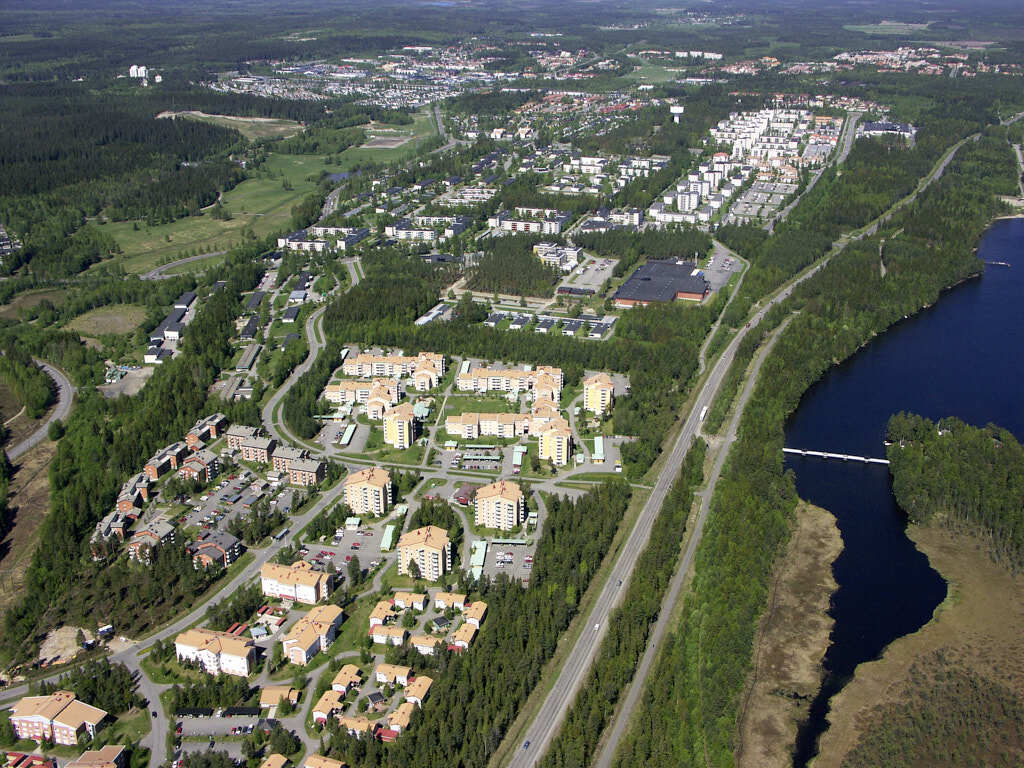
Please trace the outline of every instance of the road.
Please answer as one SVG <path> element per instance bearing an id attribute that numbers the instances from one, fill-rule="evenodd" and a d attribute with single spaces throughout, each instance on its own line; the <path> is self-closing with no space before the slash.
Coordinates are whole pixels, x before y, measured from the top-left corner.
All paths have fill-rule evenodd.
<path id="1" fill-rule="evenodd" d="M 328 305 L 324 305 L 311 314 L 305 324 L 305 333 L 309 347 L 307 358 L 294 369 L 289 377 L 268 401 L 262 412 L 262 422 L 271 435 L 280 443 L 299 441 L 289 433 L 282 417 L 280 429 L 274 419 L 274 411 L 300 377 L 308 371 L 316 361 L 320 352 L 325 345 L 324 341 L 319 340 L 315 331 Z"/>
<path id="2" fill-rule="evenodd" d="M 649 537 L 649 531 L 699 427 L 699 413 L 705 406 L 710 407 L 743 339 L 750 330 L 756 328 L 769 310 L 789 297 L 797 286 L 819 272 L 846 244 L 872 234 L 898 209 L 912 201 L 923 190 L 941 176 L 958 149 L 967 141 L 977 138 L 977 134 L 955 144 L 910 195 L 902 199 L 864 228 L 837 243 L 828 255 L 780 288 L 758 309 L 744 328 L 739 329 L 712 368 L 686 419 L 683 428 L 633 529 L 605 585 L 584 625 L 585 629 L 570 652 L 555 682 L 532 723 L 528 727 L 522 739 L 530 745 L 528 749 L 518 749 L 508 764 L 511 768 L 527 768 L 536 764 L 547 751 L 578 691 L 599 648 L 606 631 L 607 619 L 618 604 L 640 553 Z M 690 569 L 707 516 L 707 507 L 703 504 L 690 536 L 690 542 L 678 567 L 684 574 Z M 630 709 L 623 709 L 619 718 L 629 721 Z M 739 417 L 747 400 L 741 399 L 736 410 Z M 709 498 L 714 494 L 714 484 L 709 482 L 706 489 Z M 609 741 L 605 748 L 614 752 L 615 744 Z M 752 376 L 747 385 L 752 388 L 757 376 Z M 707 340 L 701 351 L 701 364 L 707 345 Z M 714 327 L 708 335 L 708 341 L 714 336 Z M 652 654 L 658 650 L 655 642 Z"/>
<path id="3" fill-rule="evenodd" d="M 33 358 L 36 363 L 49 375 L 56 385 L 58 401 L 48 418 L 33 433 L 17 444 L 7 450 L 8 459 L 13 462 L 26 452 L 46 439 L 49 425 L 58 420 L 65 421 L 70 412 L 74 395 L 76 389 L 62 372 L 41 359 Z"/>
<path id="4" fill-rule="evenodd" d="M 169 279 L 178 275 L 165 274 L 166 270 L 174 268 L 178 266 L 216 256 L 223 255 L 227 251 L 216 251 L 187 257 L 173 261 L 155 268 L 141 275 L 139 279 L 148 280 L 154 280 Z"/>

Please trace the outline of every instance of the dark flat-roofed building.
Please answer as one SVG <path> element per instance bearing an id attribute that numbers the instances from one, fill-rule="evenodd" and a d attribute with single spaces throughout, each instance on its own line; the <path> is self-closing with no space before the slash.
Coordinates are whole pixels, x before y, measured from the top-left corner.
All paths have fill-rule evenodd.
<path id="1" fill-rule="evenodd" d="M 614 295 L 615 307 L 622 308 L 667 302 L 679 299 L 701 301 L 708 294 L 708 283 L 693 262 L 652 261 L 639 267 Z"/>

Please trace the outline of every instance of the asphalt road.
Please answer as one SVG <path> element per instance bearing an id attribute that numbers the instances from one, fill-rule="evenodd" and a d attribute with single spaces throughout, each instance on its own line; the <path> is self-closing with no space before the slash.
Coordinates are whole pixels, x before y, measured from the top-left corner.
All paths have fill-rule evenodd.
<path id="1" fill-rule="evenodd" d="M 326 310 L 326 304 L 311 314 L 305 324 L 305 333 L 309 347 L 309 353 L 306 359 L 295 368 L 290 376 L 268 401 L 262 413 L 262 422 L 273 437 L 279 442 L 294 442 L 294 438 L 290 434 L 286 435 L 288 440 L 282 435 L 282 431 L 287 432 L 282 418 L 280 430 L 273 418 L 274 410 L 287 394 L 298 379 L 312 367 L 325 343 L 318 340 L 315 331 L 315 327 Z"/>
<path id="2" fill-rule="evenodd" d="M 46 438 L 49 425 L 56 420 L 66 421 L 71 409 L 75 388 L 63 373 L 41 359 L 33 358 L 36 363 L 46 372 L 56 384 L 58 401 L 50 416 L 33 433 L 17 444 L 7 450 L 8 460 L 14 461 Z"/>
<path id="3" fill-rule="evenodd" d="M 224 254 L 227 251 L 216 251 L 187 257 L 173 261 L 155 268 L 146 273 L 140 275 L 140 279 L 147 280 L 154 280 L 169 279 L 177 275 L 165 274 L 165 271 L 180 265 L 189 263 Z"/>

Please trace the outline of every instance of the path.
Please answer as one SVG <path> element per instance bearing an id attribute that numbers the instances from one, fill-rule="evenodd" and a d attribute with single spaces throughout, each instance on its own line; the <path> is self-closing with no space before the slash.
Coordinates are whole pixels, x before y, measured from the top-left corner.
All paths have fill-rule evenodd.
<path id="1" fill-rule="evenodd" d="M 153 280 L 170 279 L 177 276 L 172 274 L 165 274 L 166 270 L 185 264 L 225 254 L 228 252 L 224 250 L 200 254 L 179 259 L 159 266 L 139 276 L 142 280 Z"/>
<path id="2" fill-rule="evenodd" d="M 301 442 L 288 431 L 283 418 L 278 423 L 274 417 L 275 410 L 300 377 L 308 371 L 316 361 L 319 354 L 325 343 L 317 338 L 316 328 L 328 305 L 324 305 L 311 314 L 305 324 L 305 333 L 309 347 L 309 353 L 304 361 L 295 368 L 289 377 L 268 401 L 262 412 L 261 419 L 268 432 L 280 443 L 285 442 L 285 436 L 291 442 Z"/>
<path id="3" fill-rule="evenodd" d="M 48 429 L 50 424 L 58 420 L 65 421 L 70 412 L 74 394 L 76 389 L 65 375 L 56 368 L 38 358 L 33 358 L 36 363 L 49 375 L 56 385 L 58 400 L 56 405 L 49 416 L 33 433 L 17 444 L 7 450 L 8 459 L 13 462 L 29 450 L 47 438 Z"/>

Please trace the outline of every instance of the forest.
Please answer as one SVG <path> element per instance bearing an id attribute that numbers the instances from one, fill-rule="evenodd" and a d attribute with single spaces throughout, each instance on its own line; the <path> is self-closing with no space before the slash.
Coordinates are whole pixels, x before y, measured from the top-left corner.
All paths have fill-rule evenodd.
<path id="1" fill-rule="evenodd" d="M 8 387 L 23 406 L 26 414 L 31 419 L 39 419 L 44 413 L 48 406 L 55 402 L 54 384 L 42 368 L 36 364 L 29 352 L 13 338 L 0 336 L 0 380 Z"/>
<path id="2" fill-rule="evenodd" d="M 941 419 L 937 423 L 918 415 L 900 412 L 891 418 L 887 427 L 888 451 L 895 498 L 912 522 L 920 524 L 936 523 L 970 533 L 987 542 L 993 558 L 1015 572 L 1024 568 L 1024 449 L 1012 433 L 996 426 L 974 427 L 954 418 Z"/>
<path id="3" fill-rule="evenodd" d="M 683 259 L 691 261 L 699 261 L 707 257 L 712 247 L 711 236 L 695 228 L 679 228 L 662 230 L 649 229 L 639 233 L 622 230 L 612 230 L 607 232 L 578 235 L 574 241 L 587 250 L 595 252 L 600 256 L 619 259 L 613 271 L 614 277 L 624 277 L 641 259 L 662 260 L 672 260 Z"/>
<path id="4" fill-rule="evenodd" d="M 488 603 L 488 617 L 469 652 L 444 655 L 445 670 L 435 680 L 428 703 L 417 715 L 409 732 L 390 746 L 368 739 L 356 739 L 342 732 L 330 739 L 326 755 L 358 768 L 413 766 L 425 768 L 460 765 L 470 768 L 484 768 L 539 679 L 541 670 L 556 648 L 558 640 L 578 610 L 578 604 L 603 559 L 630 500 L 630 487 L 622 481 L 608 481 L 573 501 L 563 497 L 552 497 L 548 503 L 548 516 L 537 549 L 528 589 L 502 575 L 492 582 L 485 577 L 470 590 L 461 585 L 459 591 L 475 591 Z"/>
<path id="5" fill-rule="evenodd" d="M 125 665 L 102 658 L 89 661 L 63 675 L 55 682 L 50 683 L 43 681 L 38 684 L 35 695 L 47 695 L 58 690 L 72 690 L 80 700 L 104 710 L 113 715 L 125 712 L 134 707 L 143 707 L 145 703 L 141 696 L 136 692 L 137 684 L 130 670 Z"/>
<path id="6" fill-rule="evenodd" d="M 693 588 L 685 601 L 681 620 L 660 654 L 637 719 L 616 755 L 615 766 L 731 766 L 739 700 L 749 670 L 755 626 L 764 606 L 775 557 L 788 538 L 796 496 L 791 475 L 783 472 L 782 453 L 784 420 L 797 405 L 803 392 L 830 366 L 854 353 L 863 343 L 898 320 L 937 300 L 942 290 L 979 271 L 980 264 L 971 249 L 1001 205 L 994 196 L 1015 184 L 1014 160 L 1003 129 L 991 127 L 978 142 L 963 145 L 941 181 L 928 188 L 913 205 L 901 210 L 884 232 L 886 277 L 878 269 L 880 237 L 849 244 L 826 268 L 797 288 L 789 307 L 800 310 L 767 357 L 713 499 L 711 511 L 696 561 Z M 958 210 L 968 190 L 984 190 L 966 210 Z M 931 228 L 928 240 L 908 234 L 924 224 Z M 762 253 L 783 235 L 779 232 L 762 245 Z M 969 238 L 964 239 L 960 220 L 970 222 Z"/>
<path id="7" fill-rule="evenodd" d="M 533 252 L 533 246 L 552 239 L 539 235 L 493 237 L 485 241 L 483 254 L 474 266 L 467 269 L 467 287 L 473 291 L 534 297 L 549 297 L 553 295 L 553 289 L 561 274 L 556 267 L 545 265 Z"/>

